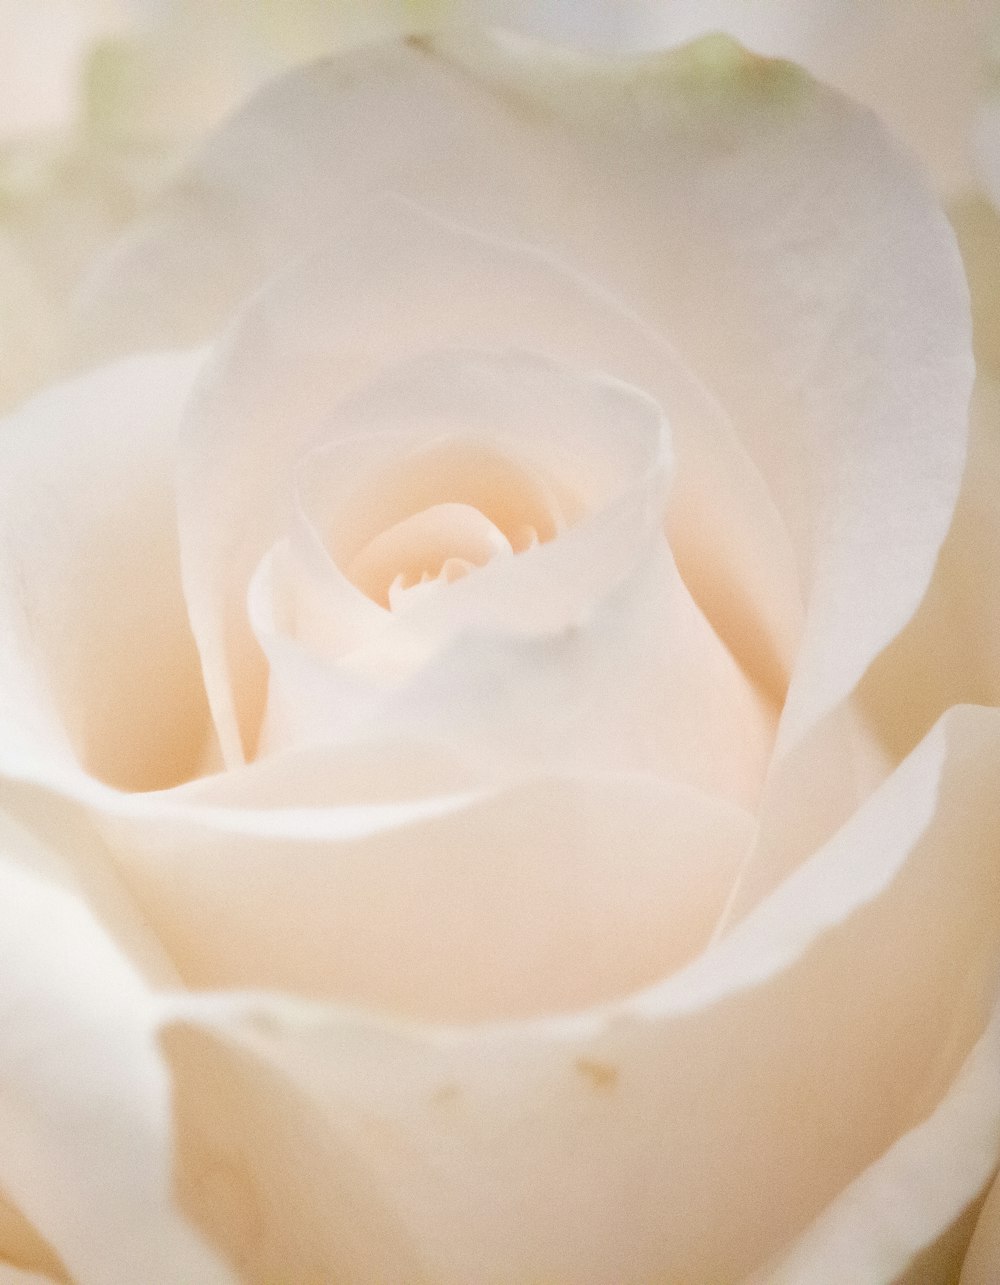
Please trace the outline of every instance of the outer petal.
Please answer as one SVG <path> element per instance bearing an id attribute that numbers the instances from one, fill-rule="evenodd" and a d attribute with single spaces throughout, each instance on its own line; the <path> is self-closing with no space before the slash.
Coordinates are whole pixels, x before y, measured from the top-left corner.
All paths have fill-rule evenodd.
<path id="1" fill-rule="evenodd" d="M 100 822 L 130 889 L 189 986 L 273 986 L 306 996 L 371 1006 L 421 1019 L 471 1022 L 565 1011 L 627 994 L 671 972 L 707 943 L 752 832 L 752 818 L 740 808 L 685 786 L 666 784 L 653 777 L 569 773 L 516 780 L 500 788 L 302 813 L 294 825 L 278 810 L 236 812 L 212 809 L 210 782 L 196 792 L 209 806 L 161 816 L 156 826 L 122 817 Z"/>
<path id="2" fill-rule="evenodd" d="M 153 1040 L 153 997 L 78 899 L 9 861 L 28 840 L 3 821 L 0 872 L 0 1083 L 0 1184 L 51 1245 L 74 1280 L 84 1285 L 134 1285 L 137 1280 L 206 1285 L 231 1279 L 174 1210 L 170 1193 L 170 1108 L 167 1080 Z"/>
<path id="3" fill-rule="evenodd" d="M 955 520 L 943 549 L 929 592 L 910 625 L 876 662 L 859 691 L 860 703 L 894 755 L 905 755 L 918 740 L 928 717 L 939 709 L 966 702 L 1000 706 L 1000 615 L 994 605 L 1000 602 L 1000 385 L 984 372 L 978 382 L 972 408 L 973 431 L 970 454 Z"/>
<path id="4" fill-rule="evenodd" d="M 1000 1263 L 1000 1180 L 994 1184 L 983 1208 L 963 1269 L 960 1285 L 990 1285 Z"/>
<path id="5" fill-rule="evenodd" d="M 441 58 L 425 47 L 390 46 L 311 70 L 280 84 L 220 138 L 146 235 L 138 233 L 92 288 L 87 323 L 92 340 L 112 347 L 126 339 L 114 318 L 127 315 L 133 343 L 175 325 L 209 327 L 271 267 L 328 238 L 334 217 L 366 192 L 393 187 L 477 225 L 554 247 L 666 331 L 729 410 L 793 532 L 810 607 L 799 672 L 787 703 L 783 742 L 788 748 L 849 693 L 875 655 L 905 623 L 922 597 L 950 517 L 960 476 L 971 373 L 967 298 L 953 237 L 929 193 L 867 116 L 783 65 L 763 63 L 718 42 L 647 60 L 604 63 L 473 41 Z M 360 141 L 357 120 L 380 123 Z M 152 285 L 158 298 L 155 319 L 145 300 Z"/>
<path id="6" fill-rule="evenodd" d="M 881 1206 L 864 1240 L 878 1263 L 879 1245 L 895 1244 L 899 1263 L 936 1238 L 960 1206 L 975 1197 L 998 1150 L 995 1036 L 992 1032 L 960 1074 L 994 1001 L 1000 942 L 995 794 L 1000 728 L 995 711 L 962 710 L 948 717 L 846 828 L 716 947 L 671 980 L 628 1001 L 577 1017 L 478 1029 L 432 1031 L 388 1026 L 355 1012 L 317 1010 L 266 996 L 179 998 L 166 1043 L 177 1080 L 186 1203 L 213 1237 L 239 1257 L 247 1281 L 266 1281 L 283 1259 L 358 1281 L 560 1279 L 587 1282 L 666 1280 L 735 1281 L 773 1256 L 911 1128 L 923 1158 L 928 1138 L 952 1147 L 951 1112 L 981 1133 L 937 1195 L 917 1176 L 927 1218 L 919 1227 L 902 1222 L 894 1208 Z M 323 1226 L 359 1228 L 335 1242 Z"/>
<path id="7" fill-rule="evenodd" d="M 656 150 L 646 120 L 628 143 L 611 129 L 614 157 L 599 134 L 627 91 L 611 73 L 599 88 L 594 73 L 567 71 L 556 58 L 543 67 L 473 54 L 462 62 L 539 109 L 564 113 L 586 138 L 586 157 L 602 176 L 609 170 L 630 204 L 633 229 L 655 213 L 656 255 L 642 234 L 587 245 L 590 258 L 673 337 L 726 407 L 770 487 L 794 538 L 807 600 L 806 629 L 782 720 L 778 749 L 791 747 L 848 693 L 882 645 L 906 622 L 921 599 L 951 517 L 963 463 L 972 368 L 967 294 L 953 235 L 928 191 L 862 114 L 800 81 L 788 67 L 749 60 L 724 46 L 716 53 L 725 66 L 704 75 L 701 127 L 694 142 L 668 123 L 677 106 L 662 101 Z M 916 296 L 897 311 L 913 284 L 913 263 L 931 269 L 922 282 L 947 312 L 947 330 Z M 839 205 L 831 194 L 838 183 L 851 183 L 851 195 Z M 686 53 L 693 61 L 717 47 L 702 43 Z M 942 485 L 929 487 L 928 461 L 933 459 Z M 681 258 L 695 255 L 698 267 L 682 275 Z M 883 540 L 887 551 L 880 567 L 871 552 Z"/>
<path id="8" fill-rule="evenodd" d="M 596 996 L 620 995 L 669 971 L 706 944 L 752 830 L 750 817 L 734 805 L 647 776 L 570 775 L 486 785 L 466 760 L 441 754 L 422 734 L 417 743 L 380 741 L 273 756 L 250 769 L 201 779 L 175 791 L 125 795 L 89 778 L 73 765 L 7 754 L 2 758 L 7 805 L 67 856 L 42 866 L 48 876 L 79 881 L 129 951 L 153 977 L 170 979 L 170 968 L 192 985 L 278 985 L 322 998 L 335 996 L 421 1014 L 467 1018 L 586 1005 Z M 167 964 L 148 948 L 150 928 L 170 955 Z M 454 959 L 475 953 L 476 967 L 455 970 Z"/>
<path id="9" fill-rule="evenodd" d="M 0 435 L 0 751 L 23 759 L 29 749 L 75 760 L 93 774 L 129 788 L 163 786 L 189 775 L 202 754 L 208 730 L 198 663 L 180 589 L 173 474 L 177 425 L 197 364 L 197 357 L 175 355 L 135 359 L 48 391 L 5 420 Z"/>
<path id="10" fill-rule="evenodd" d="M 1000 1010 L 963 1065 L 947 1095 L 928 1118 L 902 1138 L 855 1180 L 781 1258 L 753 1277 L 753 1285 L 835 1285 L 839 1282 L 895 1282 L 933 1235 L 959 1217 L 996 1168 L 1000 1140 Z M 985 1256 L 989 1253 L 989 1208 L 984 1213 L 980 1246 Z M 934 1279 L 953 1279 L 955 1261 Z M 975 1280 L 975 1254 L 962 1281 Z M 926 1269 L 913 1281 L 926 1283 L 931 1279 Z M 991 1261 L 987 1255 L 981 1259 L 985 1268 Z M 1000 1260 L 992 1258 L 994 1270 Z"/>
<path id="11" fill-rule="evenodd" d="M 857 689 L 854 699 L 823 725 L 773 774 L 761 808 L 762 825 L 754 854 L 747 862 L 731 907 L 732 917 L 739 917 L 833 829 L 839 817 L 850 815 L 892 764 L 908 754 L 940 712 L 961 703 L 1000 704 L 1000 615 L 989 607 L 1000 595 L 1000 384 L 984 370 L 978 381 L 971 407 L 972 439 L 958 506 L 926 596 L 904 631 L 876 658 Z"/>

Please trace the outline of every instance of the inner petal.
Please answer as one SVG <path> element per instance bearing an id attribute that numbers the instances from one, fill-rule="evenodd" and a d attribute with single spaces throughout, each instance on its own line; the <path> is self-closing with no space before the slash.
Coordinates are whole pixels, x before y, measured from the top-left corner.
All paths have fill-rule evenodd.
<path id="1" fill-rule="evenodd" d="M 475 567 L 483 566 L 498 554 L 513 552 L 511 543 L 494 523 L 475 507 L 462 503 L 440 503 L 424 509 L 384 529 L 364 546 L 347 568 L 348 578 L 369 597 L 388 608 L 397 592 L 437 578 L 449 582 Z"/>
<path id="2" fill-rule="evenodd" d="M 426 513 L 442 512 L 426 529 L 429 538 L 442 540 L 457 557 L 463 557 L 462 538 L 483 539 L 472 532 L 489 530 L 489 554 L 484 558 L 469 556 L 472 565 L 482 565 L 499 549 L 518 552 L 553 538 L 579 515 L 579 501 L 529 462 L 513 458 L 477 433 L 442 432 L 440 424 L 427 427 L 429 439 L 416 445 L 403 434 L 381 433 L 384 456 L 352 466 L 348 455 L 352 442 L 313 453 L 304 506 L 319 527 L 330 556 L 356 584 L 356 571 L 369 550 L 399 527 L 407 540 L 423 540 L 421 523 L 409 524 Z M 361 472 L 362 478 L 348 494 L 337 494 L 339 478 Z M 458 537 L 453 522 L 462 511 L 467 537 Z M 442 564 L 439 560 L 432 573 L 438 575 Z"/>
<path id="3" fill-rule="evenodd" d="M 574 673 L 595 645 L 597 687 L 605 686 L 614 641 L 590 627 L 602 603 L 632 584 L 653 557 L 663 561 L 656 611 L 665 597 L 679 606 L 666 612 L 672 625 L 639 666 L 644 674 L 681 650 L 678 621 L 691 616 L 662 532 L 672 463 L 669 428 L 660 405 L 639 390 L 594 370 L 579 371 L 532 353 L 485 353 L 444 350 L 402 363 L 330 410 L 320 442 L 302 456 L 294 472 L 294 509 L 288 535 L 260 566 L 248 601 L 254 628 L 269 665 L 267 706 L 257 751 L 339 737 L 369 719 L 408 726 L 422 700 L 416 692 L 441 684 L 454 694 L 436 701 L 461 705 L 463 732 L 446 716 L 440 734 L 468 741 L 467 689 L 493 692 L 497 670 L 522 672 L 531 651 L 541 672 L 552 673 L 555 652 L 568 648 Z M 549 733 L 578 760 L 579 730 Z M 522 758 L 516 726 L 500 757 Z M 520 700 L 512 724 L 535 712 Z M 587 740 L 602 743 L 601 762 L 608 761 L 605 735 Z M 689 692 L 690 676 L 670 690 Z M 468 653 L 471 637 L 483 647 Z M 593 723 L 590 700 L 584 720 Z"/>

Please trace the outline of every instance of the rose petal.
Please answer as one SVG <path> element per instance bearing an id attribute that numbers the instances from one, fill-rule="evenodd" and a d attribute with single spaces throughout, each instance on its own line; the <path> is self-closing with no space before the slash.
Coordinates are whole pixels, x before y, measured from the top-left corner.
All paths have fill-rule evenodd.
<path id="1" fill-rule="evenodd" d="M 336 421 L 345 442 L 307 457 L 311 537 L 300 542 L 303 566 L 278 549 L 258 577 L 250 607 L 258 638 L 269 659 L 269 707 L 258 751 L 309 740 L 340 744 L 350 735 L 368 742 L 429 739 L 508 773 L 535 763 L 654 770 L 751 805 L 757 798 L 772 740 L 774 717 L 707 625 L 673 567 L 661 533 L 668 463 L 658 410 L 649 400 L 608 379 L 579 375 L 526 355 L 480 356 L 454 354 L 404 368 L 355 401 L 355 412 Z M 446 591 L 416 590 L 392 613 L 350 600 L 355 592 L 324 551 L 326 594 L 313 589 L 320 530 L 345 564 L 380 525 L 445 495 L 479 503 L 508 526 L 522 517 L 500 514 L 515 488 L 538 490 L 508 471 L 526 464 L 562 491 L 561 510 L 582 509 L 573 526 L 516 557 L 496 558 Z M 407 442 L 453 421 L 483 438 L 481 449 L 508 451 L 507 473 L 474 453 L 465 464 L 460 441 L 436 438 L 422 453 Z M 401 426 L 393 435 L 375 432 L 384 420 Z"/>
<path id="2" fill-rule="evenodd" d="M 192 318 L 214 259 L 200 251 L 187 269 L 174 256 L 185 220 L 216 227 L 221 272 L 210 288 L 231 302 L 293 252 L 326 243 L 339 212 L 386 185 L 454 212 L 469 223 L 550 245 L 638 309 L 670 337 L 728 408 L 792 530 L 810 605 L 797 676 L 786 707 L 782 744 L 787 750 L 848 695 L 872 660 L 910 618 L 925 590 L 958 493 L 972 372 L 966 293 L 953 237 L 931 194 L 869 116 L 784 65 L 764 63 L 717 41 L 645 60 L 604 62 L 471 39 L 442 59 L 424 46 L 371 49 L 283 81 L 218 138 L 153 236 L 137 240 L 106 278 L 130 305 L 127 331 L 140 341 L 132 283 L 141 272 Z M 103 304 L 89 313 L 91 332 L 109 344 L 116 310 L 108 285 Z M 357 119 L 379 124 L 360 139 Z M 247 246 L 234 264 L 234 238 Z"/>
<path id="3" fill-rule="evenodd" d="M 843 1281 L 896 1281 L 910 1264 L 915 1254 L 929 1243 L 928 1229 L 943 1230 L 958 1217 L 995 1170 L 1000 1146 L 1000 1010 L 985 1033 L 975 1045 L 945 1097 L 928 1118 L 904 1136 L 842 1192 L 820 1218 L 796 1242 L 792 1250 L 748 1281 L 746 1285 L 819 1285 Z"/>
<path id="4" fill-rule="evenodd" d="M 966 703 L 1000 706 L 1000 616 L 987 605 L 1000 602 L 1000 408 L 1000 385 L 984 375 L 979 378 L 973 403 L 971 448 L 956 516 L 925 599 L 910 625 L 876 662 L 858 693 L 870 721 L 895 755 L 902 756 L 914 746 L 927 722 L 952 705 Z"/>
<path id="5" fill-rule="evenodd" d="M 989 1285 L 1000 1259 L 1000 1182 L 995 1182 L 983 1208 L 962 1272 L 960 1285 Z"/>
<path id="6" fill-rule="evenodd" d="M 413 364 L 395 368 L 337 413 L 332 432 L 351 437 L 307 456 L 302 505 L 318 544 L 326 540 L 327 555 L 347 571 L 365 543 L 399 515 L 417 512 L 444 497 L 459 498 L 493 517 L 514 537 L 520 525 L 532 525 L 542 540 L 518 559 L 488 559 L 478 575 L 446 594 L 414 596 L 405 613 L 380 620 L 380 630 L 414 631 L 415 619 L 427 630 L 436 617 L 448 617 L 450 629 L 502 627 L 539 634 L 582 620 L 635 563 L 636 552 L 663 524 L 672 463 L 669 431 L 661 408 L 646 395 L 607 377 L 562 367 L 533 353 L 436 353 Z M 372 643 L 365 637 L 354 644 L 363 653 Z M 397 432 L 378 432 L 391 423 Z"/>
<path id="7" fill-rule="evenodd" d="M 425 742 L 364 743 L 353 739 L 338 749 L 326 743 L 276 752 L 238 769 L 196 779 L 160 797 L 167 805 L 163 817 L 188 807 L 188 819 L 198 819 L 198 808 L 227 808 L 234 817 L 237 809 L 268 810 L 279 816 L 281 809 L 329 809 L 362 805 L 408 805 L 417 800 L 472 799 L 483 787 L 484 781 L 465 755 L 451 755 Z M 437 815 L 449 809 L 437 806 L 428 815 Z M 312 833 L 318 836 L 324 829 L 322 820 Z"/>
<path id="8" fill-rule="evenodd" d="M 313 815 L 313 835 L 275 835 L 282 814 L 246 814 L 242 834 L 211 822 L 211 810 L 151 826 L 104 822 L 105 831 L 120 854 L 129 884 L 189 986 L 276 986 L 310 996 L 373 1005 L 432 1019 L 479 1020 L 572 1008 L 629 992 L 671 971 L 707 943 L 753 829 L 747 812 L 689 789 L 648 778 L 591 774 L 526 780 L 446 804 L 443 799 L 354 808 L 368 832 L 350 831 L 347 807 L 339 815 L 340 834 L 329 825 L 331 813 Z"/>
<path id="9" fill-rule="evenodd" d="M 21 757 L 29 747 L 78 762 L 89 772 L 130 789 L 168 785 L 192 773 L 209 733 L 198 665 L 181 593 L 172 477 L 177 425 L 198 362 L 191 355 L 139 357 L 49 390 L 10 415 L 0 431 L 0 705 L 0 746 Z"/>
<path id="10" fill-rule="evenodd" d="M 622 1003 L 575 1017 L 470 1030 L 395 1027 L 355 1012 L 315 1008 L 267 995 L 180 997 L 165 1041 L 177 1079 L 185 1202 L 213 1237 L 240 1254 L 247 1280 L 264 1281 L 285 1252 L 298 1264 L 309 1245 L 327 1275 L 463 1282 L 494 1277 L 589 1282 L 737 1278 L 777 1252 L 907 1132 L 929 1121 L 918 1142 L 954 1139 L 939 1121 L 967 1109 L 988 1128 L 967 1170 L 958 1166 L 927 1206 L 928 1221 L 908 1228 L 910 1254 L 936 1238 L 957 1209 L 976 1195 L 991 1148 L 997 1160 L 997 1057 L 992 1034 L 982 1046 L 983 1071 L 960 1072 L 993 1003 L 1000 949 L 995 788 L 1000 732 L 996 711 L 965 709 L 950 714 L 842 832 L 716 947 L 668 982 Z M 341 1249 L 319 1231 L 325 1211 L 339 1225 L 359 1208 L 363 1230 Z M 874 1252 L 901 1223 L 894 1203 L 864 1233 Z M 240 1173 L 225 1161 L 240 1146 Z M 366 1243 L 384 1256 L 368 1265 Z M 243 1239 L 251 1218 L 256 1240 Z"/>
<path id="11" fill-rule="evenodd" d="M 955 703 L 1000 704 L 1000 617 L 983 607 L 1000 596 L 1000 525 L 996 501 L 1000 480 L 1000 387 L 984 373 L 980 375 L 973 400 L 971 448 L 954 522 L 941 553 L 928 593 L 910 624 L 875 661 L 857 689 L 856 698 L 818 729 L 770 779 L 761 807 L 761 825 L 756 848 L 743 873 L 730 911 L 736 919 L 778 883 L 781 877 L 858 806 L 877 782 L 918 743 L 926 727 Z"/>
<path id="12" fill-rule="evenodd" d="M 0 865 L 0 1065 L 4 1089 L 0 1123 L 0 1184 L 27 1218 L 38 1227 L 73 1277 L 97 1285 L 134 1285 L 137 1279 L 182 1283 L 228 1281 L 230 1277 L 177 1214 L 170 1199 L 169 1086 L 153 1040 L 154 1006 L 150 992 L 78 898 L 10 863 L 8 852 L 18 859 L 18 832 L 5 824 Z"/>
<path id="13" fill-rule="evenodd" d="M 747 684 L 684 590 L 661 536 L 637 554 L 635 569 L 583 618 L 553 629 L 507 632 L 492 629 L 488 602 L 495 579 L 474 586 L 482 620 L 427 658 L 427 644 L 418 634 L 420 665 L 378 639 L 383 666 L 407 665 L 405 682 L 376 682 L 346 665 L 328 665 L 280 635 L 261 636 L 271 661 L 268 732 L 276 745 L 324 744 L 348 750 L 353 742 L 368 745 L 420 744 L 474 766 L 489 779 L 504 779 L 531 770 L 589 769 L 649 771 L 752 807 L 758 798 L 773 738 L 774 715 Z M 611 546 L 620 533 L 606 524 L 598 528 Z M 595 563 L 583 558 L 579 565 L 588 571 Z"/>
<path id="14" fill-rule="evenodd" d="M 793 534 L 808 603 L 805 632 L 782 721 L 779 748 L 788 749 L 849 693 L 875 655 L 909 619 L 923 595 L 951 517 L 961 475 L 973 370 L 966 286 L 951 229 L 919 175 L 863 113 L 814 86 L 784 64 L 763 64 L 734 48 L 709 65 L 704 43 L 674 56 L 695 62 L 701 114 L 693 141 L 687 113 L 678 127 L 667 58 L 651 65 L 667 74 L 653 125 L 621 111 L 630 73 L 570 64 L 538 53 L 473 48 L 461 64 L 526 106 L 553 113 L 583 135 L 580 158 L 598 191 L 586 208 L 595 221 L 628 200 L 630 237 L 589 237 L 586 249 L 568 228 L 567 239 L 595 275 L 615 282 L 626 298 L 670 334 L 729 410 Z M 913 262 L 926 272 L 914 294 Z M 943 310 L 926 308 L 931 294 Z"/>
<path id="15" fill-rule="evenodd" d="M 1000 483 L 1000 386 L 983 372 L 977 382 L 971 409 L 972 431 L 969 455 L 956 514 L 925 599 L 907 628 L 874 662 L 857 690 L 856 699 L 844 707 L 835 721 L 828 720 L 771 779 L 762 804 L 762 822 L 754 854 L 746 863 L 727 918 L 737 919 L 780 881 L 780 877 L 836 827 L 838 818 L 850 814 L 885 773 L 918 743 L 926 727 L 954 704 L 1000 705 L 1000 617 L 983 606 L 1000 598 L 1000 520 L 996 500 Z M 831 771 L 830 742 L 838 744 L 837 769 Z M 824 781 L 821 797 L 814 786 L 817 780 Z"/>
<path id="16" fill-rule="evenodd" d="M 219 732 L 231 763 L 239 761 L 242 741 L 252 746 L 265 692 L 264 658 L 254 644 L 246 611 L 246 586 L 266 550 L 289 525 L 296 465 L 307 446 L 323 440 L 336 405 L 382 371 L 428 350 L 471 346 L 488 352 L 520 347 L 578 368 L 603 370 L 651 393 L 668 415 L 678 463 L 668 522 L 677 565 L 716 631 L 769 694 L 780 695 L 797 631 L 798 603 L 786 539 L 758 477 L 717 412 L 670 353 L 632 316 L 536 251 L 473 237 L 407 205 L 379 203 L 337 237 L 339 249 L 292 271 L 248 307 L 194 402 L 184 437 L 180 500 L 186 591 Z M 372 606 L 331 591 L 331 609 L 350 622 Z"/>
<path id="17" fill-rule="evenodd" d="M 461 574 L 483 567 L 496 556 L 513 555 L 512 546 L 504 533 L 477 509 L 467 504 L 450 502 L 434 505 L 394 524 L 369 541 L 349 566 L 349 576 L 367 595 L 394 612 L 405 608 L 405 591 L 425 583 L 451 583 L 453 577 L 448 570 L 454 564 L 461 568 Z"/>

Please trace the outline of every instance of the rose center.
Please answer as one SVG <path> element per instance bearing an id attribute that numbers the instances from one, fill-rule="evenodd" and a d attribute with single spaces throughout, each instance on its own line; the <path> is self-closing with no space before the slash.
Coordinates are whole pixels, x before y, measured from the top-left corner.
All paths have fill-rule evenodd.
<path id="1" fill-rule="evenodd" d="M 476 567 L 483 566 L 497 555 L 509 555 L 516 551 L 514 545 L 492 521 L 471 504 L 448 502 L 436 504 L 395 523 L 375 536 L 356 556 L 348 569 L 348 577 L 372 599 L 389 608 L 398 607 L 403 591 L 431 582 L 450 583 Z M 526 548 L 532 541 L 533 532 L 525 529 L 516 544 Z"/>
<path id="2" fill-rule="evenodd" d="M 427 587 L 446 585 L 500 556 L 509 557 L 552 539 L 577 516 L 577 504 L 571 494 L 555 492 L 543 472 L 476 439 L 446 436 L 400 454 L 369 476 L 339 508 L 327 529 L 327 549 L 352 583 L 380 606 L 394 610 Z"/>

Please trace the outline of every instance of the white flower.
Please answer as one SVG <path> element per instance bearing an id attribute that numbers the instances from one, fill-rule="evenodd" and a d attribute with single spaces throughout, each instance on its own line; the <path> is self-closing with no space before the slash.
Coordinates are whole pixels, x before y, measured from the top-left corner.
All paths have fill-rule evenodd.
<path id="1" fill-rule="evenodd" d="M 367 47 L 280 80 L 216 136 L 194 168 L 91 278 L 74 314 L 76 378 L 23 405 L 0 432 L 0 793 L 5 811 L 0 1080 L 14 1106 L 0 1117 L 1 1242 L 11 1266 L 90 1282 L 485 1281 L 890 1281 L 934 1252 L 943 1279 L 962 1250 L 933 1247 L 989 1183 L 1000 1155 L 996 773 L 1000 757 L 995 625 L 968 569 L 990 583 L 978 453 L 961 496 L 973 364 L 967 291 L 953 232 L 921 176 L 870 115 L 788 65 L 754 57 L 721 38 L 637 60 L 579 56 L 504 37 L 454 36 Z M 958 643 L 942 634 L 949 602 L 967 612 Z"/>

